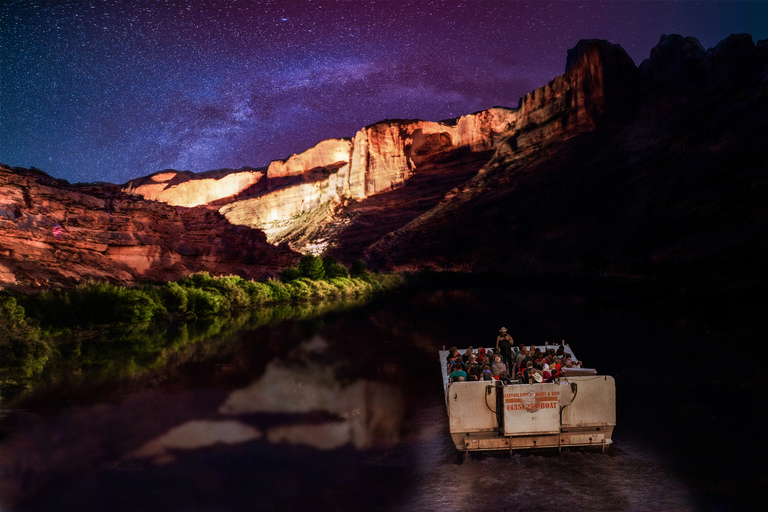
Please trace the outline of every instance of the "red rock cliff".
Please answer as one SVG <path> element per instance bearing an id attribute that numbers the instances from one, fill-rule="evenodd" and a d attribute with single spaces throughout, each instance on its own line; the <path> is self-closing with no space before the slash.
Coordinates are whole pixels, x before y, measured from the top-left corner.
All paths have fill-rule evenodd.
<path id="1" fill-rule="evenodd" d="M 295 261 L 296 254 L 283 248 L 277 248 L 266 242 L 263 232 L 231 224 L 216 211 L 207 207 L 181 208 L 124 194 L 116 186 L 74 186 L 34 170 L 10 169 L 0 165 L 0 287 L 31 289 L 38 287 L 70 286 L 87 279 L 109 280 L 129 284 L 142 280 L 174 280 L 196 271 L 207 270 L 217 274 L 237 274 L 245 277 L 262 278 Z"/>
<path id="2" fill-rule="evenodd" d="M 332 211 L 350 199 L 358 201 L 403 186 L 425 162 L 436 155 L 463 148 L 475 153 L 496 149 L 498 158 L 507 158 L 594 128 L 601 117 L 620 116 L 633 108 L 639 70 L 620 46 L 597 40 L 587 40 L 569 50 L 565 74 L 521 98 L 518 109 L 498 107 L 468 115 L 452 121 L 436 122 L 417 120 L 386 120 L 363 128 L 351 139 L 332 139 L 323 141 L 304 152 L 270 163 L 265 175 L 257 170 L 237 171 L 215 176 L 183 176 L 161 173 L 142 180 L 140 185 L 128 184 L 125 191 L 177 205 L 192 205 L 215 201 L 222 206 L 220 211 L 234 224 L 256 227 L 265 231 L 270 241 L 278 241 L 300 230 L 314 229 L 308 224 L 322 224 Z"/>

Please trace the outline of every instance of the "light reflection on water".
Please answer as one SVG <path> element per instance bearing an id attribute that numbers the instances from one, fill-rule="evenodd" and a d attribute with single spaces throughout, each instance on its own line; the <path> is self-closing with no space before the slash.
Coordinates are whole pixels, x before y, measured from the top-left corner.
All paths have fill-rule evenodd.
<path id="1" fill-rule="evenodd" d="M 165 375 L 153 376 L 111 396 L 108 388 L 94 391 L 101 404 L 88 399 L 60 410 L 56 397 L 31 402 L 36 410 L 11 411 L 3 423 L 0 441 L 0 495 L 3 505 L 25 510 L 334 510 L 576 510 L 707 510 L 714 506 L 705 491 L 711 481 L 680 469 L 707 459 L 689 453 L 682 466 L 658 441 L 660 432 L 705 437 L 716 430 L 705 425 L 704 433 L 686 430 L 685 415 L 657 418 L 675 407 L 645 397 L 657 390 L 662 397 L 677 395 L 656 380 L 653 366 L 641 372 L 623 365 L 649 340 L 657 339 L 657 346 L 672 343 L 662 324 L 624 307 L 615 309 L 570 291 L 534 290 L 485 294 L 465 289 L 415 293 L 353 311 L 303 321 L 242 331 L 213 343 L 231 348 L 202 359 L 189 359 Z M 445 345 L 480 345 L 483 339 L 492 339 L 499 325 L 508 325 L 519 342 L 570 337 L 578 357 L 617 377 L 618 421 L 610 454 L 570 451 L 557 456 L 543 454 L 480 456 L 459 462 L 448 432 L 436 350 Z M 687 411 L 706 410 L 707 402 L 692 396 Z M 715 453 L 712 464 L 722 462 Z"/>
<path id="2" fill-rule="evenodd" d="M 443 407 L 439 405 L 425 412 L 422 440 L 415 445 L 421 470 L 419 483 L 408 501 L 407 510 L 465 511 L 467 503 L 477 504 L 475 510 L 546 511 L 699 511 L 697 499 L 679 476 L 661 457 L 652 455 L 632 441 L 619 438 L 620 447 L 614 447 L 610 455 L 586 451 L 565 451 L 557 456 L 553 453 L 491 456 L 477 455 L 458 464 L 453 460 L 452 445 L 443 442 L 444 429 L 429 428 L 439 423 L 436 418 L 446 416 Z"/>

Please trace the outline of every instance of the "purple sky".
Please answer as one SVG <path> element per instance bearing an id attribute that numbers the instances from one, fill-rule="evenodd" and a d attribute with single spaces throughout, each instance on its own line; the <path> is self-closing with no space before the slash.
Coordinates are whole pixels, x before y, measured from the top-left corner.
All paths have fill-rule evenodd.
<path id="1" fill-rule="evenodd" d="M 30 1 L 1 1 L 0 10 L 0 162 L 13 166 L 36 167 L 71 182 L 104 180 L 119 183 L 166 168 L 199 172 L 217 168 L 260 167 L 332 137 L 351 137 L 361 127 L 386 118 L 447 119 L 498 105 L 517 107 L 518 98 L 564 72 L 566 51 L 583 38 L 602 38 L 621 45 L 639 65 L 665 32 L 696 36 L 707 49 L 731 33 L 750 32 L 755 40 L 768 38 L 768 3 L 661 1 L 564 2 L 466 1 L 276 1 L 214 0 Z"/>

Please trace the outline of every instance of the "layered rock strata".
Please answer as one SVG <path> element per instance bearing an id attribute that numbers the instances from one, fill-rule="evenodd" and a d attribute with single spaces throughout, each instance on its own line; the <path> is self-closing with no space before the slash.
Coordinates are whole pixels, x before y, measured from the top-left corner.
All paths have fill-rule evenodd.
<path id="1" fill-rule="evenodd" d="M 224 204 L 220 211 L 233 223 L 265 230 L 270 241 L 277 241 L 303 227 L 302 219 L 321 207 L 339 205 L 350 199 L 359 200 L 396 188 L 405 183 L 425 160 L 439 153 L 465 147 L 474 152 L 485 152 L 494 145 L 495 138 L 515 124 L 516 113 L 513 109 L 498 107 L 444 122 L 431 122 L 419 120 L 386 120 L 363 128 L 351 139 L 334 139 L 324 140 L 308 150 L 285 159 L 271 162 L 266 170 L 231 171 L 213 176 L 208 174 L 195 177 L 185 173 L 166 171 L 128 183 L 122 188 L 125 192 L 175 205 Z"/>
<path id="2" fill-rule="evenodd" d="M 332 139 L 323 141 L 302 153 L 270 163 L 265 174 L 250 170 L 247 177 L 240 177 L 242 170 L 218 177 L 213 183 L 208 175 L 175 183 L 180 178 L 164 173 L 143 180 L 138 187 L 134 181 L 124 188 L 128 192 L 179 205 L 200 204 L 203 197 L 230 198 L 213 204 L 227 203 L 220 210 L 232 223 L 263 229 L 271 243 L 293 237 L 298 232 L 321 230 L 321 226 L 308 225 L 308 219 L 323 222 L 329 216 L 317 212 L 331 212 L 350 200 L 361 200 L 402 186 L 429 159 L 441 154 L 466 148 L 473 154 L 497 149 L 498 156 L 504 158 L 535 150 L 543 145 L 594 129 L 599 119 L 607 115 L 618 116 L 633 108 L 636 94 L 638 71 L 631 59 L 620 46 L 597 40 L 582 41 L 569 52 L 565 74 L 521 98 L 517 109 L 498 107 L 442 122 L 415 120 L 385 120 L 363 128 L 350 139 Z M 216 191 L 194 192 L 195 187 Z"/>
<path id="3" fill-rule="evenodd" d="M 262 232 L 231 224 L 214 209 L 203 207 L 192 208 L 178 207 L 125 194 L 114 186 L 74 186 L 63 180 L 57 180 L 39 171 L 0 166 L 0 286 L 26 290 L 42 287 L 72 286 L 87 279 L 106 280 L 129 284 L 142 280 L 175 280 L 192 272 L 206 270 L 216 274 L 234 274 L 252 278 L 265 278 L 295 261 L 297 255 L 284 247 L 277 248 L 267 242 Z"/>

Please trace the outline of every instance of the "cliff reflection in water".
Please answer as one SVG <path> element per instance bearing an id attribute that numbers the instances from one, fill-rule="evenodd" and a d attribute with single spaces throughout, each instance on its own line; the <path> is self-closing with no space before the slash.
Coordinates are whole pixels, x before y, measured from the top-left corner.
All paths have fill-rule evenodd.
<path id="1" fill-rule="evenodd" d="M 248 386 L 231 392 L 218 410 L 220 418 L 213 420 L 190 420 L 145 443 L 125 458 L 148 458 L 161 464 L 173 460 L 171 453 L 213 446 L 218 443 L 233 444 L 264 438 L 268 442 L 306 445 L 323 450 L 334 449 L 350 444 L 358 449 L 379 448 L 394 445 L 399 437 L 405 409 L 401 392 L 393 385 L 360 379 L 344 384 L 337 379 L 333 365 L 319 363 L 313 357 L 324 352 L 328 345 L 320 336 L 298 346 L 287 360 L 273 360 L 267 364 L 266 372 Z M 286 422 L 267 428 L 264 432 L 250 425 L 255 415 L 272 413 L 292 416 Z M 309 424 L 303 416 L 324 413 L 322 421 L 310 416 Z"/>
<path id="2" fill-rule="evenodd" d="M 468 502 L 480 509 L 574 511 L 743 509 L 749 492 L 765 481 L 765 473 L 751 469 L 747 462 L 765 457 L 764 446 L 734 451 L 729 431 L 756 440 L 764 429 L 754 414 L 768 406 L 756 372 L 723 377 L 718 356 L 734 336 L 749 346 L 758 346 L 762 335 L 764 306 L 746 301 L 709 300 L 705 295 L 676 296 L 663 289 L 629 283 L 482 280 L 472 277 L 400 291 L 391 298 L 380 297 L 365 307 L 265 325 L 248 319 L 227 334 L 185 345 L 168 357 L 162 370 L 147 370 L 125 378 L 83 381 L 82 388 L 63 382 L 34 390 L 0 421 L 0 506 L 25 511 L 72 510 L 465 510 Z M 459 463 L 448 432 L 437 350 L 444 346 L 491 346 L 500 325 L 508 326 L 517 342 L 569 341 L 580 359 L 617 379 L 617 425 L 610 453 L 571 452 L 552 457 L 535 454 L 475 458 Z M 684 356 L 697 371 L 671 377 L 668 361 L 657 354 Z"/>

